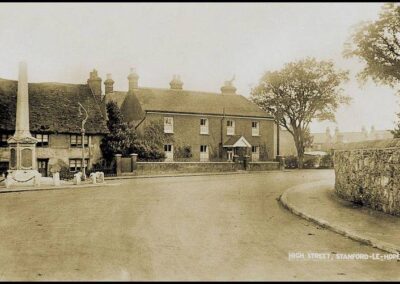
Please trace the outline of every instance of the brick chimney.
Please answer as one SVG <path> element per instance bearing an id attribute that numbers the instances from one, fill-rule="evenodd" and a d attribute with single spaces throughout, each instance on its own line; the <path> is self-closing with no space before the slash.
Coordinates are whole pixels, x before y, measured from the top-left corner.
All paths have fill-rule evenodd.
<path id="1" fill-rule="evenodd" d="M 139 77 L 134 68 L 131 68 L 130 71 L 130 73 L 127 78 L 128 78 L 129 84 L 129 91 L 134 91 L 132 90 L 138 89 L 138 81 Z"/>
<path id="2" fill-rule="evenodd" d="M 105 88 L 105 95 L 110 94 L 108 93 L 113 93 L 113 89 L 114 79 L 113 81 L 112 76 L 111 74 L 107 74 L 107 78 L 104 82 Z"/>
<path id="3" fill-rule="evenodd" d="M 183 88 L 183 83 L 180 78 L 180 75 L 174 75 L 173 78 L 170 83 L 170 88 L 173 90 L 182 90 Z"/>
<path id="4" fill-rule="evenodd" d="M 221 94 L 224 95 L 236 95 L 236 89 L 233 85 L 233 82 L 235 78 L 234 76 L 230 81 L 225 81 L 224 87 L 223 85 L 221 88 Z"/>
<path id="5" fill-rule="evenodd" d="M 95 96 L 100 102 L 102 100 L 102 96 L 101 83 L 102 79 L 98 76 L 98 73 L 96 69 L 92 69 L 94 70 L 91 73 L 90 71 L 90 76 L 88 80 L 87 81 L 88 85 L 92 92 Z"/>

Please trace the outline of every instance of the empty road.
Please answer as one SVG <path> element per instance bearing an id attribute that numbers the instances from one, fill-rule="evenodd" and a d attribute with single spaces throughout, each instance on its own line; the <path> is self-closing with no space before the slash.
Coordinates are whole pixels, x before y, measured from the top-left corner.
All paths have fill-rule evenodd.
<path id="1" fill-rule="evenodd" d="M 0 280 L 7 280 L 400 280 L 400 263 L 395 261 L 353 260 L 340 261 L 308 260 L 288 260 L 288 254 L 292 252 L 341 253 L 384 253 L 378 250 L 346 238 L 293 215 L 278 203 L 277 199 L 286 188 L 297 184 L 324 179 L 334 179 L 333 171 L 327 170 L 305 170 L 299 171 L 209 176 L 135 179 L 108 181 L 119 185 L 103 187 L 0 194 Z"/>

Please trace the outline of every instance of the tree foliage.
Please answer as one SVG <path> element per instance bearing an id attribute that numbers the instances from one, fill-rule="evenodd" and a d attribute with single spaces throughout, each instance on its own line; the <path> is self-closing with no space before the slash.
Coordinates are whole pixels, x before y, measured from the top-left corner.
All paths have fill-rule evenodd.
<path id="1" fill-rule="evenodd" d="M 362 22 L 355 30 L 349 40 L 345 45 L 344 53 L 345 57 L 357 57 L 365 63 L 365 68 L 359 73 L 358 77 L 364 81 L 369 77 L 373 79 L 376 83 L 385 84 L 393 87 L 400 82 L 400 5 L 397 3 L 388 3 L 383 5 L 379 18 L 375 21 Z"/>
<path id="2" fill-rule="evenodd" d="M 398 122 L 397 123 L 394 130 L 391 130 L 392 135 L 393 133 L 393 138 L 400 138 L 400 113 L 397 113 Z"/>
<path id="3" fill-rule="evenodd" d="M 100 146 L 104 157 L 107 161 L 111 161 L 116 153 L 125 156 L 131 153 L 131 149 L 137 138 L 135 130 L 128 125 L 128 123 L 124 122 L 122 113 L 119 108 L 115 102 L 111 101 L 106 104 L 108 118 L 107 125 L 109 132 L 102 140 Z"/>
<path id="4" fill-rule="evenodd" d="M 161 160 L 165 158 L 164 145 L 173 143 L 173 137 L 169 134 L 164 133 L 163 123 L 160 119 L 159 121 L 150 121 L 150 123 L 145 126 L 143 132 L 138 134 L 138 140 L 132 146 L 132 152 L 137 153 L 140 160 L 148 161 L 152 161 Z"/>
<path id="5" fill-rule="evenodd" d="M 313 58 L 306 58 L 306 59 L 286 64 L 281 71 L 266 72 L 256 87 L 252 90 L 251 99 L 264 110 L 274 115 L 276 122 L 287 130 L 293 136 L 299 159 L 299 167 L 301 168 L 303 164 L 305 146 L 309 143 L 307 136 L 307 132 L 312 121 L 316 119 L 320 121 L 327 120 L 335 121 L 335 112 L 340 104 L 349 103 L 350 98 L 342 94 L 341 84 L 348 79 L 348 72 L 344 71 L 336 70 L 332 62 L 328 61 L 318 61 Z"/>

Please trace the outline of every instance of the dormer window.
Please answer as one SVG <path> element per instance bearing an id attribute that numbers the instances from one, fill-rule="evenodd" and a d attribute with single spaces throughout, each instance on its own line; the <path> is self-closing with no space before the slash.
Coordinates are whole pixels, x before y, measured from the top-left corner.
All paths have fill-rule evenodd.
<path id="1" fill-rule="evenodd" d="M 234 135 L 235 133 L 235 122 L 232 120 L 227 120 L 227 135 Z"/>
<path id="2" fill-rule="evenodd" d="M 259 122 L 257 121 L 252 121 L 252 136 L 259 136 Z"/>
<path id="3" fill-rule="evenodd" d="M 164 133 L 174 133 L 173 124 L 173 117 L 164 117 Z"/>
<path id="4" fill-rule="evenodd" d="M 209 134 L 208 119 L 206 118 L 201 118 L 200 121 L 200 134 Z"/>

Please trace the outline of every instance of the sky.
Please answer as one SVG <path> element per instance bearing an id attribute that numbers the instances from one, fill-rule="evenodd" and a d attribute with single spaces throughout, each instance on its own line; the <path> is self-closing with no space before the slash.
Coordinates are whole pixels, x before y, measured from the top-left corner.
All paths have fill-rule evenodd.
<path id="1" fill-rule="evenodd" d="M 278 70 L 286 63 L 312 56 L 320 60 L 333 60 L 338 68 L 350 71 L 350 81 L 343 85 L 346 94 L 352 97 L 351 105 L 339 108 L 336 115 L 336 122 L 314 122 L 311 127 L 312 132 L 324 132 L 328 125 L 332 132 L 336 126 L 341 131 L 360 131 L 362 126 L 368 129 L 372 126 L 379 130 L 393 129 L 400 106 L 395 90 L 385 86 L 378 86 L 371 82 L 361 85 L 355 78 L 364 65 L 357 59 L 344 59 L 342 55 L 344 44 L 351 34 L 352 27 L 361 21 L 376 19 L 383 3 L 140 3 L 0 3 L 0 78 L 18 79 L 18 61 L 27 61 L 30 82 L 86 83 L 90 71 L 95 68 L 104 82 L 107 73 L 111 73 L 114 81 L 114 90 L 124 91 L 128 89 L 127 76 L 131 67 L 135 68 L 140 77 L 139 86 L 167 88 L 174 74 L 179 74 L 184 84 L 183 89 L 218 92 L 225 81 L 235 76 L 234 84 L 241 95 L 248 97 L 252 87 L 256 85 L 264 72 Z"/>

